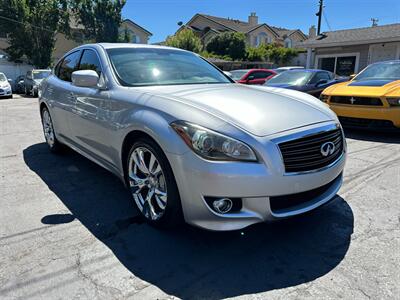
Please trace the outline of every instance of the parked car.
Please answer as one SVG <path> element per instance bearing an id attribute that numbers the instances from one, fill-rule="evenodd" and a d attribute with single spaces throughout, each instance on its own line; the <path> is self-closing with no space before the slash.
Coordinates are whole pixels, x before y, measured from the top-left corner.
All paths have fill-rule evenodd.
<path id="1" fill-rule="evenodd" d="M 351 80 L 329 87 L 322 92 L 320 99 L 329 105 L 333 111 L 335 111 L 344 126 L 362 128 L 382 129 L 386 130 L 395 129 L 400 129 L 400 59 L 393 61 L 379 62 L 370 65 L 357 75 Z"/>
<path id="2" fill-rule="evenodd" d="M 285 67 L 281 67 L 274 69 L 277 73 L 279 73 L 290 70 L 304 69 L 304 67 L 302 66 L 287 66 Z"/>
<path id="3" fill-rule="evenodd" d="M 231 75 L 231 78 L 235 80 L 236 82 L 244 84 L 255 84 L 262 85 L 268 80 L 277 74 L 277 73 L 272 70 L 266 69 L 247 69 L 245 70 L 234 70 L 230 71 Z"/>
<path id="4" fill-rule="evenodd" d="M 19 76 L 18 76 L 15 82 L 15 92 L 20 94 L 25 92 L 25 88 L 24 81 L 25 75 L 21 75 Z"/>
<path id="5" fill-rule="evenodd" d="M 38 96 L 38 88 L 42 80 L 49 76 L 51 72 L 51 70 L 43 69 L 45 70 L 37 69 L 33 69 L 35 70 L 28 71 L 24 79 L 24 84 L 25 94 L 28 95 L 32 95 L 36 97 Z"/>
<path id="6" fill-rule="evenodd" d="M 12 98 L 13 97 L 12 90 L 10 82 L 9 78 L 8 80 L 5 74 L 0 72 L 0 98 L 4 98 L 4 97 L 8 98 Z"/>
<path id="7" fill-rule="evenodd" d="M 306 94 L 287 90 L 269 91 L 262 87 L 238 85 L 218 69 L 192 52 L 168 47 L 131 44 L 106 44 L 81 45 L 67 53 L 57 64 L 53 73 L 42 83 L 39 101 L 45 139 L 51 152 L 58 152 L 63 143 L 117 175 L 129 188 L 134 204 L 142 217 L 155 226 L 170 226 L 179 224 L 183 217 L 186 222 L 212 230 L 236 230 L 262 221 L 282 219 L 307 212 L 332 200 L 341 186 L 346 154 L 345 139 L 336 115 L 322 102 Z"/>
<path id="8" fill-rule="evenodd" d="M 307 93 L 316 97 L 319 97 L 321 92 L 327 87 L 334 84 L 346 79 L 336 79 L 334 74 L 328 71 L 321 70 L 315 69 L 297 69 L 295 70 L 289 70 L 284 72 L 277 75 L 266 83 L 265 86 L 283 88 L 296 90 Z"/>

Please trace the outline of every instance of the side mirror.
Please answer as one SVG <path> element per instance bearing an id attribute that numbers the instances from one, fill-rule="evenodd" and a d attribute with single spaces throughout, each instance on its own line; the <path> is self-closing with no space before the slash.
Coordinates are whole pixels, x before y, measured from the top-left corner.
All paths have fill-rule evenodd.
<path id="1" fill-rule="evenodd" d="M 97 88 L 98 86 L 97 87 L 99 80 L 99 75 L 93 70 L 77 70 L 79 71 L 74 71 L 71 76 L 72 82 L 75 86 Z"/>
<path id="2" fill-rule="evenodd" d="M 8 79 L 9 84 L 10 83 L 14 81 L 12 79 Z"/>
<path id="3" fill-rule="evenodd" d="M 316 86 L 319 86 L 327 83 L 329 81 L 325 79 L 320 79 L 316 84 Z"/>

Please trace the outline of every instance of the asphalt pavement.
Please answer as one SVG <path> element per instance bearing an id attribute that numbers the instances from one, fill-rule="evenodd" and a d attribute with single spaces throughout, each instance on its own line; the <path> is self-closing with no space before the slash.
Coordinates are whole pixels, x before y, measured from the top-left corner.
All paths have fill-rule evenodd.
<path id="1" fill-rule="evenodd" d="M 133 208 L 133 202 L 120 181 L 110 173 L 70 150 L 61 155 L 50 154 L 45 144 L 41 129 L 37 99 L 18 96 L 11 100 L 0 100 L 0 299 L 217 299 L 235 297 L 243 299 L 400 299 L 400 134 L 389 134 L 354 131 L 346 131 L 349 152 L 344 184 L 336 200 L 312 213 L 280 222 L 260 224 L 235 232 L 210 232 L 187 226 L 171 231 L 157 230 L 141 222 Z"/>

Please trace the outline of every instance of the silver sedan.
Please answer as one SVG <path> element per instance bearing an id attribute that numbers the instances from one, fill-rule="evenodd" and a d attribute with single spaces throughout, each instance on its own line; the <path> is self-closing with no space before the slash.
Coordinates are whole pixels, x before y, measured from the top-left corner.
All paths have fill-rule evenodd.
<path id="1" fill-rule="evenodd" d="M 236 230 L 255 223 L 285 218 L 310 211 L 334 199 L 342 183 L 342 176 L 346 155 L 346 145 L 341 127 L 335 114 L 323 103 L 311 96 L 296 91 L 236 84 L 221 71 L 196 54 L 182 50 L 167 47 L 126 44 L 90 44 L 73 49 L 60 60 L 49 77 L 42 82 L 39 102 L 45 138 L 51 151 L 56 153 L 65 145 L 117 175 L 131 191 L 133 203 L 150 224 L 164 227 L 177 225 L 182 221 L 211 230 Z"/>

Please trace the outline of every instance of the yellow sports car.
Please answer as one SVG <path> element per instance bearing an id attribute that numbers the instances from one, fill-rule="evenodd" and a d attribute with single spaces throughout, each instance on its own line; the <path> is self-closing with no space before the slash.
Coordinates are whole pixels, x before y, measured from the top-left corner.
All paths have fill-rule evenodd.
<path id="1" fill-rule="evenodd" d="M 400 60 L 375 63 L 370 65 L 362 71 L 350 81 L 344 82 L 330 86 L 323 91 L 320 97 L 321 100 L 329 105 L 332 110 L 338 115 L 343 126 L 354 127 L 379 128 L 385 129 L 394 128 L 400 129 Z"/>

